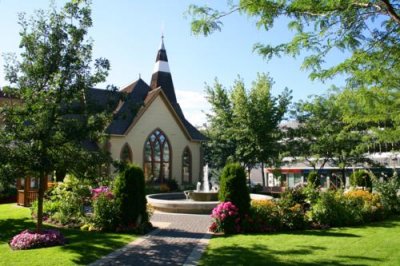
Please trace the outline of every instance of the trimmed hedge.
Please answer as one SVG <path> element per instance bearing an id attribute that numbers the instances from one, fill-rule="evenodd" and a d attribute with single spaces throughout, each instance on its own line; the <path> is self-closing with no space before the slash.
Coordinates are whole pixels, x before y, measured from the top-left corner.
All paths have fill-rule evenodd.
<path id="1" fill-rule="evenodd" d="M 369 173 L 363 170 L 358 170 L 351 174 L 350 179 L 350 184 L 353 186 L 357 186 L 369 188 L 372 188 L 372 181 L 370 176 Z"/>
<path id="2" fill-rule="evenodd" d="M 228 163 L 224 168 L 221 175 L 220 180 L 219 200 L 223 202 L 232 202 L 239 210 L 239 214 L 243 215 L 249 212 L 250 206 L 250 197 L 248 189 L 246 183 L 246 174 L 244 168 L 238 163 Z"/>
<path id="3" fill-rule="evenodd" d="M 320 181 L 319 181 L 317 172 L 313 171 L 312 171 L 308 174 L 307 179 L 307 184 L 310 186 L 315 187 L 313 188 L 319 187 L 320 183 Z"/>
<path id="4" fill-rule="evenodd" d="M 143 223 L 148 221 L 148 215 L 146 209 L 147 201 L 145 197 L 145 180 L 143 170 L 138 166 L 134 165 L 130 165 L 120 173 L 115 182 L 114 192 L 117 211 L 120 225 L 124 227 L 136 227 Z"/>

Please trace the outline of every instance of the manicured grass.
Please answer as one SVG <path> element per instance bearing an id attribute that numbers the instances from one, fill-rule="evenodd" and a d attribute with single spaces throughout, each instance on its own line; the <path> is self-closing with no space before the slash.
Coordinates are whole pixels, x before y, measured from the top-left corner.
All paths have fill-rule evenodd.
<path id="1" fill-rule="evenodd" d="M 311 230 L 294 232 L 259 235 L 246 235 L 218 236 L 212 238 L 206 252 L 201 259 L 201 265 L 281 265 L 285 266 L 294 265 L 400 265 L 400 216 L 383 222 L 375 223 L 364 226 L 348 228 L 338 228 L 327 230 Z"/>
<path id="2" fill-rule="evenodd" d="M 15 204 L 0 204 L 0 265 L 27 265 L 31 266 L 38 265 L 86 265 L 94 261 L 120 247 L 121 247 L 134 240 L 136 236 L 127 234 L 105 233 L 91 232 L 69 229 L 59 229 L 67 239 L 69 243 L 64 246 L 28 250 L 14 251 L 10 249 L 8 242 L 12 237 L 25 229 L 35 229 L 35 224 L 30 215 L 30 210 L 27 208 L 20 207 Z"/>

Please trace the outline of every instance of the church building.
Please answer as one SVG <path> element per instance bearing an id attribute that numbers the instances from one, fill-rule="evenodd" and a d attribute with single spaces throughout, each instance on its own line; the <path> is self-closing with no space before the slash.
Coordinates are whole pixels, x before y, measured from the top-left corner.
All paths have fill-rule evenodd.
<path id="1" fill-rule="evenodd" d="M 163 40 L 158 51 L 150 85 L 145 82 L 141 78 L 116 92 L 108 90 L 96 89 L 90 89 L 87 96 L 89 102 L 93 102 L 99 108 L 114 107 L 114 115 L 112 121 L 106 130 L 109 136 L 107 147 L 113 159 L 137 164 L 143 168 L 147 182 L 163 182 L 170 179 L 174 179 L 180 185 L 196 183 L 201 178 L 202 166 L 201 142 L 206 139 L 185 117 L 177 100 Z M 10 100 L 0 92 L 0 101 Z"/>
<path id="2" fill-rule="evenodd" d="M 136 81 L 121 89 L 118 93 L 125 93 L 124 100 L 120 102 L 116 108 L 114 118 L 106 131 L 110 136 L 108 148 L 113 159 L 135 163 L 143 167 L 147 182 L 162 182 L 172 178 L 179 184 L 197 183 L 201 175 L 202 167 L 201 143 L 205 138 L 185 117 L 177 100 L 168 61 L 166 50 L 162 39 L 160 47 L 158 51 L 150 85 L 140 78 Z M 93 89 L 90 95 L 99 101 L 106 102 L 111 93 L 103 90 Z"/>

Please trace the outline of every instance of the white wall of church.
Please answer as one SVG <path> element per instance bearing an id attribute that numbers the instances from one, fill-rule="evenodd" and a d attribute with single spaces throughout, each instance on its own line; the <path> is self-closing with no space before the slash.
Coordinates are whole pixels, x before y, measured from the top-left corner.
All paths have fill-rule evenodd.
<path id="1" fill-rule="evenodd" d="M 110 142 L 111 144 L 111 152 L 113 159 L 120 159 L 120 152 L 125 143 L 129 144 L 132 150 L 132 155 L 133 162 L 143 167 L 143 151 L 145 142 L 151 133 L 158 128 L 162 130 L 170 142 L 172 158 L 172 173 L 171 177 L 181 184 L 182 180 L 182 155 L 186 145 L 190 148 L 192 155 L 192 182 L 195 183 L 199 180 L 200 170 L 200 161 L 201 157 L 200 150 L 200 143 L 189 141 L 174 116 L 168 108 L 161 95 L 159 95 L 151 104 L 134 126 L 126 135 L 121 137 L 117 136 L 111 136 Z"/>

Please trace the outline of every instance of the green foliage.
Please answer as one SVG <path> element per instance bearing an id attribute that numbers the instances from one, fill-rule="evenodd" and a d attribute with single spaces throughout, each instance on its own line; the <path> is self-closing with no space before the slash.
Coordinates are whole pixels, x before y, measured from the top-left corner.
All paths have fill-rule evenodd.
<path id="1" fill-rule="evenodd" d="M 2 185 L 0 182 L 0 203 L 2 200 L 6 200 L 11 197 L 15 197 L 17 194 L 17 189 L 15 187 L 11 186 L 8 184 Z"/>
<path id="2" fill-rule="evenodd" d="M 278 126 L 283 118 L 291 99 L 291 92 L 286 89 L 282 94 L 277 97 L 272 96 L 271 91 L 273 83 L 272 79 L 266 74 L 259 74 L 256 80 L 253 82 L 251 90 L 247 92 L 244 83 L 240 78 L 235 81 L 231 91 L 227 91 L 217 80 L 213 87 L 206 87 L 207 99 L 211 106 L 211 113 L 207 114 L 208 124 L 205 133 L 209 140 L 205 147 L 206 155 L 205 157 L 207 162 L 214 167 L 222 167 L 229 161 L 235 160 L 240 162 L 247 166 L 253 165 L 258 161 L 266 162 L 270 165 L 277 159 L 281 145 L 279 141 L 282 137 Z"/>
<path id="3" fill-rule="evenodd" d="M 118 225 L 117 214 L 117 210 L 116 205 L 114 200 L 109 198 L 103 192 L 94 200 L 92 204 L 93 208 L 93 216 L 90 220 L 94 225 L 98 229 L 102 231 L 114 231 Z"/>
<path id="4" fill-rule="evenodd" d="M 179 187 L 177 181 L 174 179 L 169 179 L 166 181 L 166 185 L 168 186 L 170 192 L 175 192 L 179 190 Z"/>
<path id="5" fill-rule="evenodd" d="M 321 193 L 320 197 L 307 214 L 310 220 L 320 225 L 337 226 L 355 225 L 363 222 L 363 216 L 361 211 L 363 202 L 357 199 L 352 200 L 344 196 L 341 191 L 326 191 L 328 192 Z"/>
<path id="6" fill-rule="evenodd" d="M 67 175 L 62 183 L 58 183 L 55 187 L 48 191 L 47 196 L 44 202 L 43 209 L 44 217 L 48 219 L 50 222 L 64 225 L 78 227 L 83 223 L 85 219 L 84 206 L 87 205 L 91 194 L 90 193 L 89 185 L 83 181 L 71 175 Z M 33 214 L 37 217 L 37 201 L 35 201 L 31 208 Z"/>
<path id="7" fill-rule="evenodd" d="M 297 103 L 293 115 L 298 123 L 298 127 L 287 129 L 287 147 L 292 157 L 298 157 L 304 160 L 315 169 L 318 167 L 323 168 L 327 162 L 342 169 L 350 166 L 355 163 L 364 161 L 364 152 L 366 147 L 362 137 L 363 133 L 353 128 L 349 128 L 347 123 L 343 121 L 342 101 L 334 94 L 325 96 L 314 96 L 311 100 Z"/>
<path id="8" fill-rule="evenodd" d="M 238 208 L 241 215 L 248 213 L 250 206 L 250 197 L 248 189 L 246 185 L 246 176 L 244 168 L 238 163 L 230 163 L 225 166 L 220 177 L 220 181 L 219 200 L 223 202 L 231 202 Z"/>
<path id="9" fill-rule="evenodd" d="M 375 190 L 380 194 L 383 207 L 386 212 L 392 214 L 399 214 L 400 212 L 400 194 L 399 196 L 400 182 L 399 178 L 397 175 L 393 175 L 395 176 L 389 178 L 389 179 L 382 182 L 378 180 L 374 179 L 373 184 L 374 190 Z"/>
<path id="10" fill-rule="evenodd" d="M 353 190 L 343 194 L 350 202 L 353 207 L 360 210 L 363 218 L 363 222 L 377 221 L 385 218 L 385 211 L 382 202 L 380 194 L 376 193 L 372 193 L 368 191 L 364 190 Z"/>
<path id="11" fill-rule="evenodd" d="M 352 127 L 358 129 L 366 127 L 371 136 L 370 140 L 377 144 L 399 142 L 399 131 L 400 119 L 397 113 L 392 111 L 399 109 L 400 60 L 400 48 L 398 44 L 400 40 L 400 5 L 395 1 L 336 1 L 332 0 L 310 1 L 299 0 L 287 1 L 268 0 L 264 1 L 238 0 L 228 2 L 226 10 L 222 11 L 207 7 L 193 5 L 189 6 L 189 13 L 192 17 L 192 33 L 207 35 L 221 30 L 223 18 L 235 12 L 255 19 L 257 27 L 268 31 L 272 29 L 276 21 L 282 16 L 286 17 L 289 30 L 293 32 L 292 40 L 278 44 L 262 43 L 255 44 L 254 49 L 268 60 L 276 56 L 287 55 L 295 57 L 305 53 L 302 68 L 311 71 L 310 78 L 324 80 L 344 75 L 347 81 L 340 97 L 344 121 Z M 330 58 L 339 51 L 346 52 L 350 55 L 343 61 L 333 65 L 326 62 L 326 58 Z"/>
<path id="12" fill-rule="evenodd" d="M 277 209 L 281 224 L 281 228 L 287 230 L 287 229 L 291 230 L 295 230 L 302 229 L 306 228 L 308 224 L 305 218 L 305 213 L 302 205 L 298 203 L 293 204 L 288 201 L 279 201 L 277 204 Z"/>
<path id="13" fill-rule="evenodd" d="M 295 56 L 299 55 L 301 51 L 309 51 L 304 60 L 303 67 L 313 71 L 311 77 L 325 79 L 344 72 L 352 74 L 352 83 L 359 85 L 370 82 L 375 78 L 380 78 L 378 74 L 384 74 L 384 68 L 390 73 L 389 63 L 398 62 L 395 57 L 399 50 L 396 44 L 399 38 L 398 27 L 400 23 L 399 12 L 399 5 L 384 0 L 380 3 L 372 2 L 334 1 L 330 0 L 314 1 L 304 1 L 300 0 L 288 1 L 280 1 L 272 0 L 262 1 L 241 0 L 237 1 L 228 1 L 227 11 L 220 11 L 209 7 L 190 5 L 188 12 L 192 17 L 192 33 L 208 35 L 221 29 L 223 17 L 236 12 L 256 19 L 256 26 L 267 31 L 272 29 L 276 20 L 283 15 L 288 18 L 288 28 L 295 33 L 293 37 L 289 42 L 275 45 L 267 44 L 256 44 L 255 49 L 267 59 L 284 54 Z M 350 51 L 353 55 L 348 59 L 337 65 L 324 69 L 324 58 L 335 49 Z M 382 69 L 373 70 L 373 63 L 380 61 L 378 55 L 390 61 L 382 65 Z M 362 81 L 361 77 L 369 77 Z"/>
<path id="14" fill-rule="evenodd" d="M 316 188 L 320 186 L 320 182 L 317 172 L 313 171 L 312 171 L 308 174 L 307 179 L 307 185 L 308 185 L 312 187 Z"/>
<path id="15" fill-rule="evenodd" d="M 353 186 L 357 186 L 369 188 L 371 189 L 372 187 L 372 180 L 368 172 L 363 170 L 357 170 L 350 175 L 350 184 Z"/>
<path id="16" fill-rule="evenodd" d="M 270 200 L 252 200 L 251 203 L 250 216 L 253 221 L 251 222 L 247 221 L 243 226 L 245 232 L 271 232 L 279 230 L 281 227 L 281 220 L 279 214 L 277 210 L 277 206 L 275 202 Z"/>
<path id="17" fill-rule="evenodd" d="M 148 215 L 146 209 L 147 202 L 145 196 L 145 181 L 143 171 L 139 166 L 133 165 L 129 165 L 124 171 L 120 173 L 115 182 L 114 188 L 115 202 L 120 226 L 124 229 L 131 229 L 144 223 L 148 222 Z"/>
<path id="18" fill-rule="evenodd" d="M 205 116 L 207 116 L 208 125 L 203 133 L 208 137 L 208 141 L 202 145 L 205 151 L 205 160 L 211 167 L 222 168 L 227 162 L 230 159 L 235 155 L 236 148 L 237 146 L 236 141 L 232 134 L 231 130 L 233 121 L 232 119 L 233 113 L 229 94 L 225 88 L 216 79 L 213 87 L 209 86 L 206 87 L 206 98 L 211 107 L 211 112 Z"/>
<path id="19" fill-rule="evenodd" d="M 105 140 L 104 129 L 112 117 L 111 109 L 99 110 L 97 104 L 88 98 L 88 91 L 97 84 L 105 81 L 110 67 L 109 61 L 103 58 L 92 61 L 93 44 L 86 36 L 92 24 L 90 5 L 89 1 L 69 1 L 59 11 L 55 6 L 48 11 L 38 11 L 28 20 L 23 13 L 18 19 L 21 26 L 20 56 L 6 55 L 5 77 L 12 88 L 4 88 L 5 93 L 20 100 L 22 104 L 6 105 L 0 109 L 4 124 L 0 129 L 0 168 L 18 169 L 20 173 L 40 178 L 40 184 L 44 184 L 47 174 L 62 169 L 79 177 L 92 177 L 99 174 L 99 167 L 110 161 L 108 154 L 100 149 L 87 149 L 84 144 L 101 143 Z M 41 228 L 44 187 L 39 186 L 38 229 Z"/>

